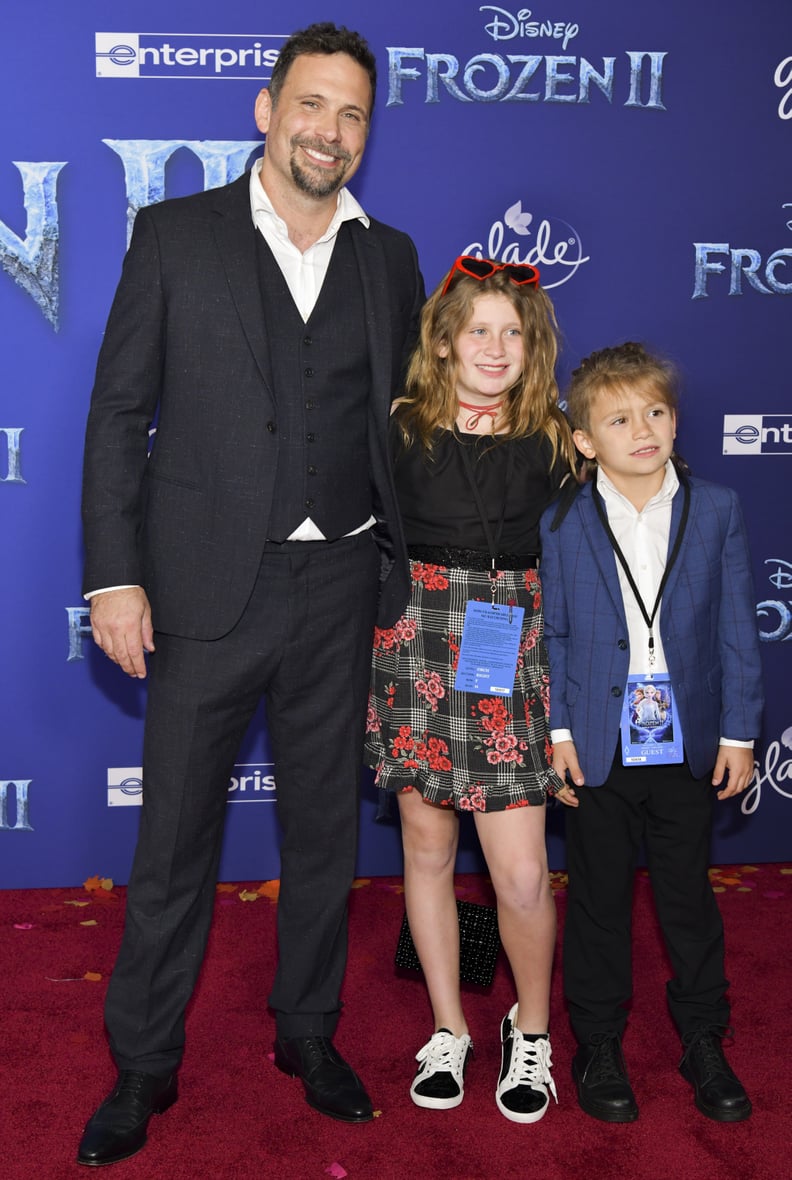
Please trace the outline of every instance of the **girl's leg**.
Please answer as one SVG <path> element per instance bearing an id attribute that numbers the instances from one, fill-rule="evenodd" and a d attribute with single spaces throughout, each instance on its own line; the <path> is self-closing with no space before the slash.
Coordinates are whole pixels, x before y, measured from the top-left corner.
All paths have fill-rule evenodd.
<path id="1" fill-rule="evenodd" d="M 464 1098 L 464 1073 L 472 1047 L 461 1005 L 459 978 L 459 928 L 454 887 L 454 870 L 458 841 L 458 820 L 453 810 L 425 804 L 417 790 L 399 795 L 403 834 L 405 898 L 411 933 L 422 965 L 434 1017 L 434 1033 L 417 1055 L 418 1069 L 410 1089 L 411 1100 L 421 1108 L 448 1109 L 458 1106 Z"/>
<path id="2" fill-rule="evenodd" d="M 550 886 L 545 841 L 545 806 L 526 806 L 493 813 L 476 813 L 475 819 L 479 838 L 496 894 L 500 935 L 515 981 L 518 1004 L 516 1027 L 523 1033 L 544 1033 L 548 1031 L 550 983 L 556 935 L 556 910 Z"/>
<path id="3" fill-rule="evenodd" d="M 457 1038 L 469 1033 L 461 1005 L 459 978 L 459 930 L 454 885 L 454 871 L 458 841 L 458 820 L 453 809 L 426 804 L 417 790 L 399 794 L 404 860 L 405 901 L 410 930 L 422 966 L 433 1014 L 435 1031 L 445 1027 Z"/>
<path id="4" fill-rule="evenodd" d="M 495 1094 L 497 1107 L 507 1119 L 525 1125 L 542 1119 L 549 1105 L 550 1095 L 557 1096 L 551 1073 L 551 1048 L 548 1033 L 550 984 L 556 929 L 555 906 L 550 888 L 545 846 L 545 807 L 524 807 L 503 812 L 476 814 L 477 829 L 496 893 L 501 940 L 508 955 L 517 990 L 517 1001 L 501 1023 L 502 1063 Z"/>

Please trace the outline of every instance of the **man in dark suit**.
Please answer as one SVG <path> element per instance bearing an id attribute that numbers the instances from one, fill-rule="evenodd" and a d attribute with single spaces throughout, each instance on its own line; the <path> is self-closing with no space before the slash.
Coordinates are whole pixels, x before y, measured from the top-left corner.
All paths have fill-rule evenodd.
<path id="1" fill-rule="evenodd" d="M 223 188 L 140 210 L 99 358 L 87 433 L 84 482 L 85 584 L 95 641 L 131 676 L 150 676 L 144 747 L 144 802 L 137 850 L 129 884 L 125 935 L 107 994 L 106 1021 L 119 1082 L 85 1128 L 77 1160 L 93 1166 L 125 1159 L 145 1144 L 148 1120 L 174 1102 L 184 1041 L 184 1012 L 199 972 L 211 918 L 229 778 L 242 735 L 263 695 L 274 759 L 282 837 L 278 967 L 270 999 L 276 1018 L 275 1062 L 282 1071 L 301 1077 L 309 1104 L 331 1117 L 359 1123 L 373 1116 L 364 1085 L 333 1046 L 346 954 L 346 912 L 356 855 L 358 791 L 373 625 L 393 623 L 407 599 L 408 571 L 385 448 L 389 406 L 415 335 L 424 292 L 414 247 L 407 236 L 369 218 L 344 186 L 358 168 L 365 148 L 376 83 L 375 59 L 359 35 L 321 23 L 290 37 L 256 106 L 257 127 L 267 136 L 263 158 L 250 174 Z M 156 415 L 156 438 L 149 460 L 146 440 Z"/>

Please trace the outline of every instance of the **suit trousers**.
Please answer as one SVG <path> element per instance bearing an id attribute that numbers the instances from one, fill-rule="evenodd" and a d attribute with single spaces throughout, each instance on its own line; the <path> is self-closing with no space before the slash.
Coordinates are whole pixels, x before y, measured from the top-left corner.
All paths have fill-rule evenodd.
<path id="1" fill-rule="evenodd" d="M 273 757 L 281 838 L 281 881 L 278 908 L 278 966 L 270 998 L 279 1036 L 332 1035 L 337 1023 L 347 946 L 347 904 L 356 861 L 360 779 L 372 642 L 380 568 L 379 553 L 370 532 L 333 542 L 267 544 L 253 593 L 240 620 L 229 634 L 210 642 L 155 633 L 156 652 L 149 658 L 149 692 L 144 741 L 143 804 L 139 837 L 128 891 L 125 933 L 108 989 L 105 1018 L 116 1065 L 165 1076 L 180 1064 L 184 1044 L 184 1014 L 200 970 L 213 911 L 229 781 L 242 738 L 263 696 Z"/>
<path id="2" fill-rule="evenodd" d="M 567 863 L 569 882 L 564 941 L 564 985 L 573 1031 L 579 1043 L 587 1043 L 595 1033 L 624 1034 L 632 991 L 631 931 L 634 878 L 640 846 L 644 845 L 657 915 L 674 975 L 665 988 L 671 1015 L 681 1036 L 703 1025 L 729 1025 L 722 918 L 708 876 L 714 791 L 709 778 L 694 779 L 687 765 L 624 767 L 618 750 L 605 785 L 576 788 L 580 807 L 565 809 Z"/>

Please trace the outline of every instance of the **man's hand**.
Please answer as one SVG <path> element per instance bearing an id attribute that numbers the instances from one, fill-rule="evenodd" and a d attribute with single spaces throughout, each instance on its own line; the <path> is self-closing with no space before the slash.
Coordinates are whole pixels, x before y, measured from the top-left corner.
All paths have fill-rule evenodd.
<path id="1" fill-rule="evenodd" d="M 144 652 L 154 652 L 152 617 L 148 598 L 141 586 L 100 592 L 90 599 L 90 616 L 93 638 L 99 647 L 131 677 L 143 679 L 146 675 Z"/>
<path id="2" fill-rule="evenodd" d="M 712 786 L 719 786 L 723 781 L 725 773 L 728 769 L 728 785 L 717 792 L 717 799 L 722 800 L 731 797 L 744 791 L 752 780 L 754 772 L 754 749 L 725 745 L 720 745 L 712 779 Z"/>
<path id="3" fill-rule="evenodd" d="M 575 744 L 571 741 L 564 741 L 553 745 L 553 768 L 562 780 L 565 780 L 565 786 L 557 792 L 555 797 L 568 807 L 579 807 L 579 801 L 573 787 L 566 781 L 565 776 L 568 771 L 574 785 L 583 786 L 585 779 L 579 764 Z"/>

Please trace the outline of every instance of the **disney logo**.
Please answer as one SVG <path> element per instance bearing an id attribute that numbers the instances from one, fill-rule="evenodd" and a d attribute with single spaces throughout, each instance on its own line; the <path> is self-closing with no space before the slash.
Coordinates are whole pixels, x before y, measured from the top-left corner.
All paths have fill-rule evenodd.
<path id="1" fill-rule="evenodd" d="M 765 559 L 764 565 L 776 564 L 777 568 L 775 572 L 771 573 L 768 578 L 769 582 L 777 589 L 779 590 L 792 588 L 792 563 L 778 558 Z"/>
<path id="2" fill-rule="evenodd" d="M 781 759 L 781 745 L 792 752 L 792 727 L 788 727 L 783 733 L 780 741 L 771 742 L 765 753 L 764 766 L 760 768 L 759 763 L 755 762 L 754 776 L 749 787 L 743 796 L 741 803 L 741 811 L 747 815 L 753 814 L 760 804 L 762 788 L 766 784 L 784 798 L 792 799 L 792 787 L 785 789 L 782 784 L 792 784 L 792 758 Z"/>
<path id="3" fill-rule="evenodd" d="M 571 22 L 544 20 L 532 20 L 532 11 L 528 9 L 520 9 L 516 15 L 503 8 L 486 5 L 480 7 L 479 12 L 490 12 L 495 15 L 485 26 L 485 30 L 494 41 L 503 41 L 519 37 L 526 38 L 547 37 L 562 41 L 562 46 L 565 50 L 570 42 L 579 33 L 579 25 Z"/>
<path id="4" fill-rule="evenodd" d="M 535 223 L 534 214 L 522 211 L 522 203 L 518 201 L 506 210 L 502 220 L 495 221 L 490 228 L 487 242 L 472 242 L 461 253 L 494 259 L 509 264 L 529 264 L 540 268 L 543 288 L 548 290 L 565 284 L 582 265 L 591 259 L 583 253 L 582 241 L 576 231 L 567 223 L 558 219 L 555 239 L 553 223 L 547 217 Z M 505 243 L 507 229 L 511 230 L 519 237 L 533 237 L 533 242 L 523 254 L 519 242 Z M 549 273 L 556 267 L 555 276 Z"/>

